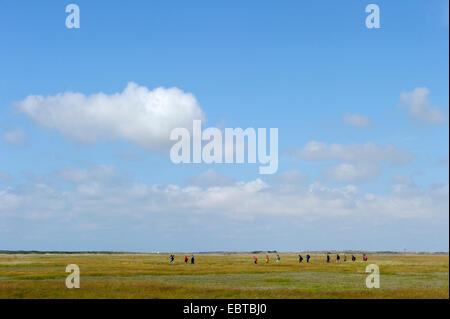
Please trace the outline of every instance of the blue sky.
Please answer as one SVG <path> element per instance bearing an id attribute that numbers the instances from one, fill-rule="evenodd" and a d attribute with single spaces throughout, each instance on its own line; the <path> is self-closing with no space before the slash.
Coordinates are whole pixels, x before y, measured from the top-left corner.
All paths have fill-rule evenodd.
<path id="1" fill-rule="evenodd" d="M 80 29 L 68 29 L 65 25 L 67 3 L 59 1 L 33 2 L 3 1 L 0 19 L 0 249 L 182 251 L 275 249 L 279 250 L 342 249 L 448 251 L 449 42 L 448 1 L 316 1 L 312 3 L 296 1 L 136 1 L 129 3 L 98 1 L 75 1 L 80 9 Z M 207 127 L 279 128 L 279 169 L 275 175 L 258 175 L 258 164 L 172 164 L 161 127 L 192 120 L 189 111 L 204 113 Z M 174 99 L 155 115 L 139 113 L 139 103 L 161 86 L 161 97 Z M 367 4 L 376 3 L 380 8 L 381 29 L 368 29 L 365 25 Z M 105 98 L 97 103 L 76 99 L 65 91 L 96 97 L 102 92 Z"/>

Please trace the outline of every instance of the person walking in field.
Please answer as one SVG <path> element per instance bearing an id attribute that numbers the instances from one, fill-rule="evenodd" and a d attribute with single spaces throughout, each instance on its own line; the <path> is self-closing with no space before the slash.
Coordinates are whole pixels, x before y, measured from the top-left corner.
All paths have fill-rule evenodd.
<path id="1" fill-rule="evenodd" d="M 330 263 L 330 257 L 328 253 L 327 252 L 326 262 L 329 263 Z"/>
<path id="2" fill-rule="evenodd" d="M 337 262 L 340 262 L 340 257 L 338 253 L 337 256 Z"/>
<path id="3" fill-rule="evenodd" d="M 311 258 L 309 254 L 308 255 L 307 253 L 306 258 L 307 263 L 309 263 L 310 259 Z"/>
<path id="4" fill-rule="evenodd" d="M 280 261 L 280 257 L 277 253 L 276 262 L 279 263 Z"/>
<path id="5" fill-rule="evenodd" d="M 194 255 L 192 255 L 191 258 L 191 264 L 194 264 L 195 262 Z"/>
<path id="6" fill-rule="evenodd" d="M 269 262 L 269 255 L 266 255 L 266 264 L 270 263 Z"/>
<path id="7" fill-rule="evenodd" d="M 303 259 L 303 258 L 299 253 L 298 257 L 299 255 L 299 263 L 302 263 Z"/>
<path id="8" fill-rule="evenodd" d="M 353 254 L 352 256 L 352 261 L 355 262 L 356 260 L 356 258 Z"/>
<path id="9" fill-rule="evenodd" d="M 174 262 L 174 256 L 172 253 L 170 256 L 170 263 L 173 264 Z"/>
<path id="10" fill-rule="evenodd" d="M 187 255 L 185 255 L 185 258 L 184 261 L 186 265 L 188 263 L 188 259 Z"/>
<path id="11" fill-rule="evenodd" d="M 363 260 L 366 261 L 368 260 L 367 256 L 365 253 L 363 256 Z"/>
<path id="12" fill-rule="evenodd" d="M 257 257 L 254 257 L 254 264 L 257 264 Z"/>

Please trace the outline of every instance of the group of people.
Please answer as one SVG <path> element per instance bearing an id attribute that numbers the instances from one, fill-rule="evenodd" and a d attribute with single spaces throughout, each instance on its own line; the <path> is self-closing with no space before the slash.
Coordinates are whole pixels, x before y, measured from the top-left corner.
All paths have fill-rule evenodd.
<path id="1" fill-rule="evenodd" d="M 175 257 L 172 253 L 169 257 L 169 260 L 170 264 L 174 264 Z M 304 259 L 302 255 L 298 254 L 298 263 L 302 263 Z M 194 255 L 191 255 L 190 261 L 191 265 L 195 263 L 195 260 Z M 327 253 L 326 260 L 327 263 L 330 263 L 331 258 L 329 253 Z M 306 263 L 310 262 L 311 257 L 308 253 L 306 256 Z M 276 263 L 280 263 L 281 259 L 279 255 L 280 254 L 277 254 L 276 259 Z M 339 254 L 336 254 L 336 262 L 340 262 L 341 258 Z M 258 259 L 255 255 L 253 258 L 254 264 L 258 264 Z M 269 255 L 266 255 L 265 263 L 269 263 L 270 261 Z M 185 264 L 188 264 L 189 260 L 188 256 L 185 256 L 184 261 Z M 368 259 L 367 255 L 363 253 L 363 261 L 367 261 Z M 353 254 L 351 258 L 354 263 L 356 260 L 356 258 Z M 345 262 L 347 261 L 347 257 L 345 254 L 343 257 L 343 261 Z"/>
<path id="2" fill-rule="evenodd" d="M 298 256 L 298 262 L 301 263 L 302 263 L 304 259 L 302 255 L 300 253 Z M 311 258 L 311 257 L 308 253 L 306 256 L 306 263 L 309 263 Z M 258 259 L 255 255 L 253 258 L 254 264 L 256 264 L 258 263 Z M 326 262 L 329 263 L 330 263 L 330 256 L 327 252 Z M 335 261 L 340 262 L 341 258 L 341 257 L 338 253 Z M 363 261 L 367 261 L 368 259 L 367 255 L 365 254 L 363 254 Z M 269 263 L 270 260 L 268 255 L 266 255 L 265 263 Z M 279 255 L 277 255 L 276 260 L 277 263 L 281 262 L 279 261 L 281 260 Z M 353 255 L 352 254 L 351 258 L 354 263 L 356 261 L 356 257 Z M 343 257 L 343 261 L 345 262 L 347 261 L 347 257 L 345 254 Z"/>
<path id="3" fill-rule="evenodd" d="M 308 253 L 306 256 L 306 262 L 309 263 L 311 257 Z M 299 255 L 299 263 L 302 263 L 303 262 L 303 258 L 302 255 L 299 254 L 298 257 Z"/>
<path id="4" fill-rule="evenodd" d="M 172 253 L 169 257 L 169 260 L 170 264 L 174 264 L 175 257 Z M 191 255 L 190 262 L 191 264 L 195 264 L 195 259 L 194 255 Z M 184 259 L 184 263 L 187 264 L 188 264 L 189 259 L 187 255 L 186 255 Z"/>
<path id="5" fill-rule="evenodd" d="M 339 254 L 336 254 L 336 262 L 340 262 L 341 258 Z M 365 254 L 363 254 L 363 261 L 367 261 L 368 259 L 367 255 Z M 330 256 L 327 252 L 327 260 L 326 258 L 327 263 L 330 263 Z M 356 260 L 356 258 L 353 254 L 351 258 L 354 263 Z M 343 261 L 345 262 L 347 261 L 347 257 L 345 254 L 343 257 Z"/>

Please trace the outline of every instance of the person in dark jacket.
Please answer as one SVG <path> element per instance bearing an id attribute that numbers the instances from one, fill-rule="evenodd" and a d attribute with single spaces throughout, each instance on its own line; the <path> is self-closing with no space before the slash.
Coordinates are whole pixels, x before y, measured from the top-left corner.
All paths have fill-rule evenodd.
<path id="1" fill-rule="evenodd" d="M 303 259 L 304 258 L 300 255 L 298 255 L 299 257 L 299 263 L 302 263 Z"/>
<path id="2" fill-rule="evenodd" d="M 194 256 L 193 254 L 191 257 L 191 264 L 194 264 L 195 261 Z"/>
<path id="3" fill-rule="evenodd" d="M 311 258 L 309 254 L 308 255 L 307 253 L 306 258 L 307 263 L 309 263 L 310 259 Z"/>
<path id="4" fill-rule="evenodd" d="M 327 252 L 326 262 L 329 263 L 330 263 L 330 257 L 328 253 Z"/>

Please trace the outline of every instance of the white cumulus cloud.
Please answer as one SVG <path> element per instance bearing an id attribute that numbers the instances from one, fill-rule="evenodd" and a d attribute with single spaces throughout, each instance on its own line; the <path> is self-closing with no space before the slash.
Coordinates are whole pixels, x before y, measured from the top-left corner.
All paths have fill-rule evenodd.
<path id="1" fill-rule="evenodd" d="M 87 96 L 81 93 L 67 92 L 58 94 L 54 96 L 30 95 L 22 101 L 16 102 L 16 107 L 39 125 L 46 128 L 58 130 L 63 134 L 80 142 L 92 143 L 99 140 L 124 139 L 144 148 L 154 150 L 164 149 L 171 144 L 169 137 L 171 129 L 178 127 L 192 128 L 192 120 L 197 119 L 204 120 L 205 116 L 194 95 L 190 93 L 186 93 L 177 88 L 165 88 L 159 87 L 152 90 L 134 83 L 130 82 L 122 92 L 108 95 L 103 93 L 92 94 Z"/>

